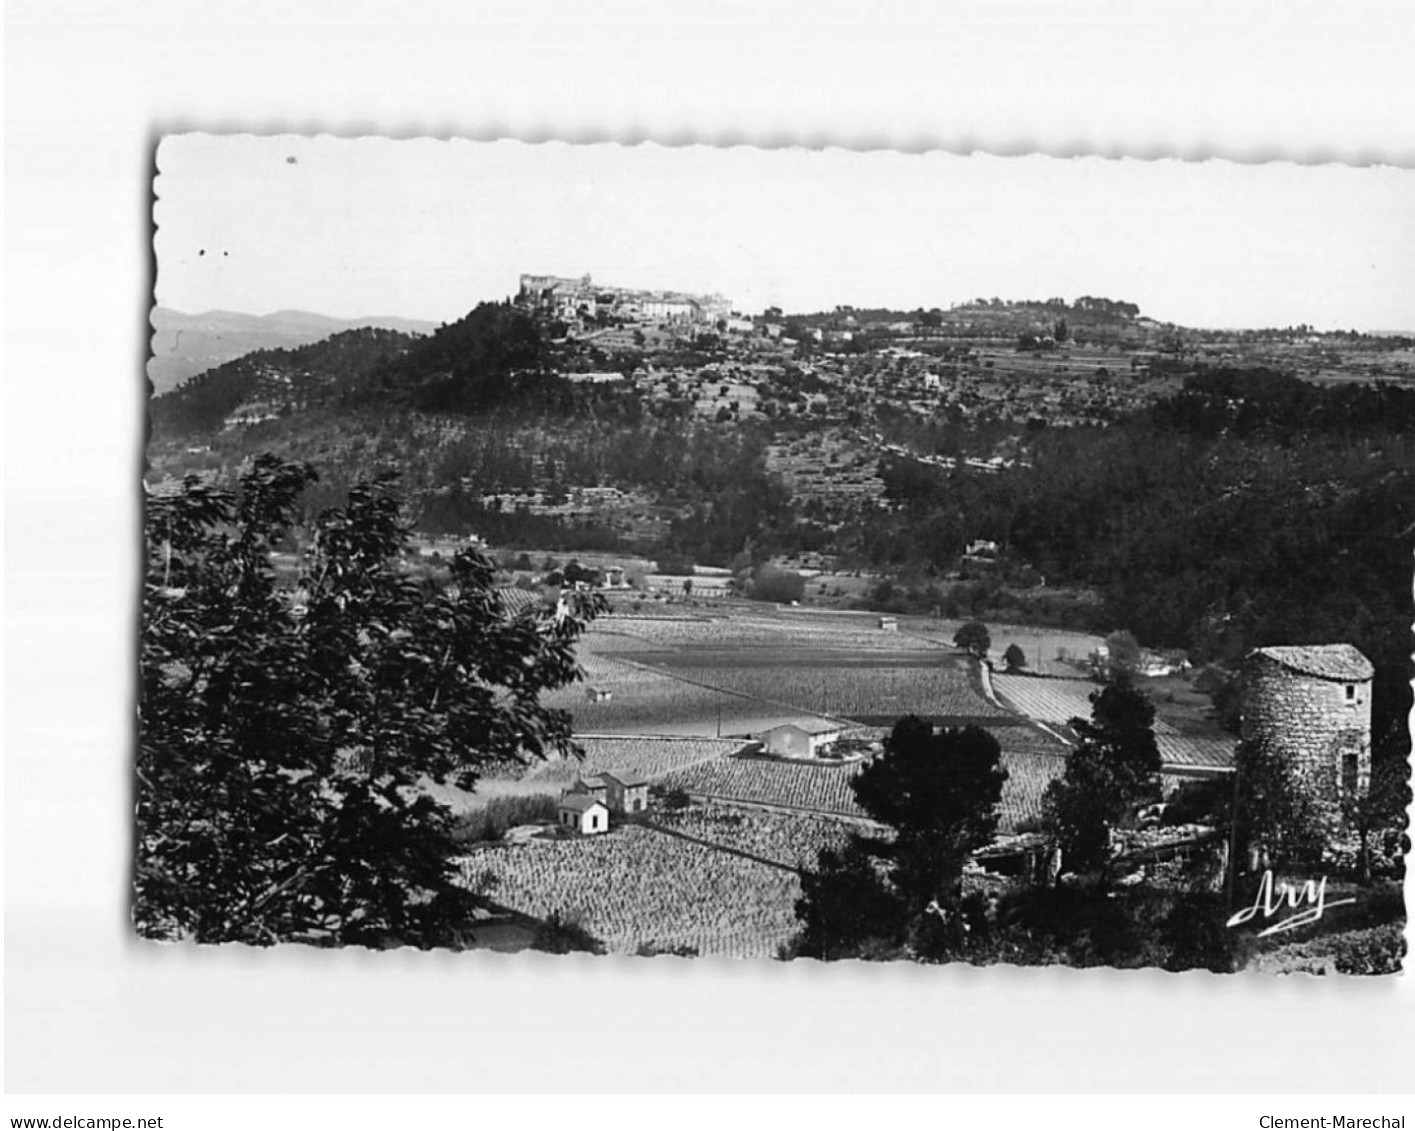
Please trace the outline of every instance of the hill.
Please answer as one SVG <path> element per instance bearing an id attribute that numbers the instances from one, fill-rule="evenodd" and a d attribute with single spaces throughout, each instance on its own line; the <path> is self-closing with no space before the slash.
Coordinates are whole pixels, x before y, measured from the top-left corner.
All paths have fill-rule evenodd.
<path id="1" fill-rule="evenodd" d="M 396 317 L 373 316 L 355 319 L 341 319 L 304 311 L 282 311 L 260 316 L 220 310 L 191 315 L 160 306 L 154 308 L 150 320 L 153 330 L 147 373 L 158 396 L 171 390 L 196 375 L 256 351 L 272 349 L 290 349 L 310 344 L 347 330 L 363 328 L 382 328 L 412 335 L 430 335 L 437 327 L 432 323 Z"/>
<path id="2" fill-rule="evenodd" d="M 423 339 L 392 330 L 368 327 L 347 329 L 312 343 L 293 348 L 271 348 L 254 351 L 197 375 L 164 396 L 155 396 L 151 403 L 151 423 L 157 435 L 179 435 L 214 431 L 239 424 L 253 424 L 340 400 L 352 384 L 412 350 Z"/>

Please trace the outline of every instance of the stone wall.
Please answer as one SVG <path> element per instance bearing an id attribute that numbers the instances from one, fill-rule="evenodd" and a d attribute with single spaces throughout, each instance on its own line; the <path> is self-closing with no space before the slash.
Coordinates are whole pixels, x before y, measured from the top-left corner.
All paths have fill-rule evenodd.
<path id="1" fill-rule="evenodd" d="M 1249 656 L 1244 675 L 1242 736 L 1246 739 L 1266 739 L 1289 758 L 1296 777 L 1335 815 L 1344 792 L 1350 788 L 1348 756 L 1354 756 L 1355 788 L 1362 793 L 1369 787 L 1370 767 L 1371 680 L 1339 680 L 1300 673 L 1259 652 Z"/>

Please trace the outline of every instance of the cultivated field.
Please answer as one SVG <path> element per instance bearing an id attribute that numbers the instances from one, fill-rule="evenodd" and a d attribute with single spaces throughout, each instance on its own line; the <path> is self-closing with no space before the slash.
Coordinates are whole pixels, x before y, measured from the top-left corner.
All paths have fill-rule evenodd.
<path id="1" fill-rule="evenodd" d="M 544 706 L 570 711 L 576 733 L 716 736 L 720 735 L 745 735 L 758 733 L 784 723 L 808 723 L 817 719 L 813 712 L 774 705 L 753 698 L 691 683 L 665 673 L 613 658 L 587 653 L 580 657 L 586 681 L 541 696 Z M 589 687 L 610 693 L 609 702 L 590 702 L 585 695 Z"/>
<path id="2" fill-rule="evenodd" d="M 743 746 L 740 740 L 708 738 L 617 736 L 580 736 L 575 739 L 585 753 L 584 763 L 573 758 L 544 763 L 526 776 L 525 781 L 569 784 L 579 776 L 607 771 L 623 771 L 637 773 L 653 779 L 734 753 Z"/>
<path id="3" fill-rule="evenodd" d="M 952 648 L 901 633 L 883 632 L 874 627 L 874 617 L 819 614 L 784 610 L 775 614 L 749 608 L 725 617 L 698 620 L 612 616 L 599 623 L 601 631 L 610 631 L 669 649 L 757 647 L 831 649 L 847 654 L 871 650 L 900 651 L 938 651 Z M 620 650 L 609 644 L 607 650 Z"/>
<path id="4" fill-rule="evenodd" d="M 1163 761 L 1170 765 L 1200 768 L 1231 767 L 1233 763 L 1237 739 L 1230 735 L 1200 736 L 1178 734 L 1170 730 L 1161 731 L 1161 724 L 1157 723 L 1155 729 L 1156 739 Z"/>
<path id="5" fill-rule="evenodd" d="M 1048 676 L 1076 676 L 1078 672 L 1077 662 L 1081 663 L 1105 641 L 1100 636 L 1049 628 L 990 623 L 988 627 L 991 643 L 989 655 L 995 664 L 1001 664 L 1001 657 L 1010 645 L 1015 643 L 1024 653 L 1027 671 Z M 930 618 L 908 618 L 901 622 L 901 630 L 949 643 L 962 622 L 954 620 L 937 620 Z"/>
<path id="6" fill-rule="evenodd" d="M 695 796 L 771 805 L 865 819 L 848 784 L 859 766 L 799 763 L 759 757 L 736 757 L 705 763 L 663 778 L 664 786 L 681 788 Z"/>
<path id="7" fill-rule="evenodd" d="M 1074 717 L 1089 719 L 1093 708 L 1089 697 L 1101 690 L 1100 685 L 1088 680 L 1039 679 L 1022 676 L 996 674 L 992 677 L 994 689 L 1003 699 L 1031 718 L 1056 726 L 1064 726 Z"/>
<path id="8" fill-rule="evenodd" d="M 1003 764 L 1009 775 L 1003 790 L 998 831 L 1002 833 L 1016 832 L 1020 824 L 1039 820 L 1042 813 L 1042 796 L 1047 786 L 1065 772 L 1065 757 L 1060 755 L 1013 751 L 1004 751 Z"/>
<path id="9" fill-rule="evenodd" d="M 709 803 L 695 805 L 676 813 L 663 813 L 654 818 L 658 825 L 733 851 L 744 852 L 787 867 L 807 869 L 815 867 L 819 853 L 825 849 L 841 849 L 858 826 L 829 818 L 797 815 Z"/>
<path id="10" fill-rule="evenodd" d="M 943 663 L 886 667 L 868 663 L 850 664 L 848 656 L 842 656 L 839 663 L 829 664 L 783 660 L 770 666 L 746 665 L 729 657 L 708 666 L 679 666 L 675 657 L 669 670 L 675 675 L 742 694 L 748 694 L 829 716 L 867 720 L 892 719 L 909 714 L 979 718 L 1004 718 L 1008 713 L 992 705 L 971 689 L 968 673 L 945 657 Z"/>
<path id="11" fill-rule="evenodd" d="M 470 880 L 488 872 L 496 878 L 490 897 L 503 906 L 540 920 L 557 913 L 574 918 L 611 952 L 631 953 L 643 945 L 659 948 L 691 946 L 704 956 L 772 957 L 797 929 L 793 906 L 802 893 L 797 875 L 788 869 L 762 863 L 644 827 L 624 826 L 607 835 L 559 840 L 533 840 L 518 846 L 499 845 L 476 850 L 462 859 L 463 874 Z"/>
<path id="12" fill-rule="evenodd" d="M 777 806 L 797 812 L 809 812 L 857 820 L 869 820 L 854 795 L 849 783 L 860 768 L 860 763 L 841 766 L 795 763 L 766 757 L 732 757 L 700 764 L 662 778 L 664 786 L 682 788 L 695 797 L 710 798 L 719 802 Z M 1063 753 L 1043 753 L 1036 749 L 1003 749 L 1002 764 L 1009 774 L 1001 798 L 999 831 L 1013 832 L 1020 823 L 1041 817 L 1041 796 L 1049 782 L 1064 773 L 1065 758 Z"/>
<path id="13" fill-rule="evenodd" d="M 1100 690 L 1100 686 L 1090 681 L 1042 679 L 1000 674 L 993 676 L 994 688 L 1003 699 L 1034 719 L 1040 720 L 1064 735 L 1070 735 L 1066 725 L 1072 717 L 1089 719 L 1092 707 L 1090 696 Z M 1162 758 L 1167 764 L 1197 767 L 1224 767 L 1232 765 L 1235 739 L 1214 727 L 1207 733 L 1183 733 L 1157 714 L 1153 729 Z"/>

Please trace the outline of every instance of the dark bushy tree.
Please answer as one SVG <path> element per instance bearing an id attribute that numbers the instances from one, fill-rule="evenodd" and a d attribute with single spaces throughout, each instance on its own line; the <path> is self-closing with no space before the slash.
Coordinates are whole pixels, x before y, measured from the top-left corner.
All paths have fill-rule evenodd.
<path id="1" fill-rule="evenodd" d="M 953 644 L 980 659 L 986 657 L 991 645 L 990 633 L 984 623 L 977 621 L 969 621 L 960 626 L 953 638 Z"/>
<path id="2" fill-rule="evenodd" d="M 1079 872 L 1101 869 L 1108 859 L 1111 830 L 1126 824 L 1138 806 L 1161 799 L 1160 773 L 1161 759 L 1153 734 L 1154 708 L 1144 693 L 1125 681 L 1117 681 L 1092 696 L 1092 720 L 1072 719 L 1070 724 L 1081 740 L 1067 759 L 1065 774 L 1048 786 L 1043 798 L 1043 821 L 1060 843 L 1066 868 Z"/>
<path id="3" fill-rule="evenodd" d="M 962 873 L 969 854 L 993 840 L 1005 774 L 996 737 L 980 727 L 935 729 L 912 715 L 898 722 L 885 743 L 883 753 L 865 766 L 851 783 L 857 800 L 869 816 L 894 830 L 891 838 L 857 837 L 844 854 L 823 854 L 817 874 L 802 881 L 806 895 L 796 908 L 805 925 L 802 953 L 833 958 L 891 940 L 896 946 L 908 943 L 915 957 L 941 959 L 958 953 L 956 929 L 962 922 Z"/>
<path id="4" fill-rule="evenodd" d="M 754 599 L 779 603 L 788 603 L 801 600 L 805 591 L 805 579 L 798 573 L 765 564 L 755 570 L 750 594 Z"/>
<path id="5" fill-rule="evenodd" d="M 510 615 L 492 588 L 493 566 L 475 551 L 452 557 L 448 585 L 415 580 L 398 567 L 407 534 L 387 482 L 353 487 L 346 507 L 325 512 L 312 527 L 296 598 L 278 583 L 271 555 L 288 537 L 302 492 L 316 477 L 310 466 L 258 458 L 234 496 L 188 480 L 182 494 L 149 500 L 141 639 L 134 921 L 144 936 L 202 941 L 455 945 L 464 939 L 472 893 L 458 881 L 452 814 L 421 787 L 426 780 L 469 788 L 481 768 L 569 747 L 569 717 L 540 707 L 539 692 L 570 682 L 576 671 L 574 641 L 601 604 L 591 600 Z"/>
<path id="6" fill-rule="evenodd" d="M 803 895 L 794 907 L 803 927 L 791 950 L 792 955 L 832 960 L 847 958 L 897 958 L 904 935 L 905 923 L 901 904 L 887 882 L 883 869 L 861 838 L 853 838 L 841 851 L 825 850 L 820 853 L 816 868 L 801 875 Z"/>
<path id="7" fill-rule="evenodd" d="M 1409 775 L 1410 771 L 1408 759 L 1388 756 L 1374 758 L 1368 790 L 1363 794 L 1352 794 L 1343 798 L 1343 817 L 1358 837 L 1359 847 L 1358 866 L 1362 883 L 1369 882 L 1372 874 L 1371 853 L 1372 837 L 1383 832 L 1403 832 L 1407 824 L 1407 811 L 1410 801 Z"/>
<path id="8" fill-rule="evenodd" d="M 1026 656 L 1022 648 L 1017 643 L 1011 643 L 1003 654 L 1003 661 L 1011 673 L 1027 666 Z"/>

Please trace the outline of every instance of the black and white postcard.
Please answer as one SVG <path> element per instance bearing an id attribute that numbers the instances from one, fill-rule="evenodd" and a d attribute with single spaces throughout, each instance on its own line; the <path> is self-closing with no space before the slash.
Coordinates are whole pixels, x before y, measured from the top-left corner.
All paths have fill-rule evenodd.
<path id="1" fill-rule="evenodd" d="M 1391 168 L 739 148 L 174 133 L 157 144 L 137 748 L 132 924 L 147 940 L 823 961 L 1045 965 L 1345 976 L 1397 973 L 1404 957 L 1415 476 L 1415 173 Z"/>

